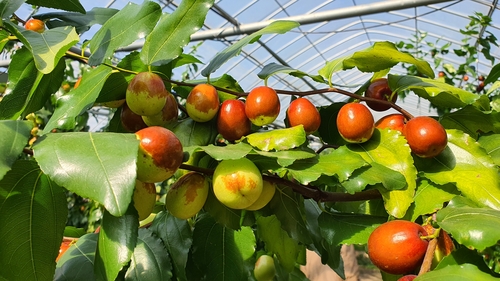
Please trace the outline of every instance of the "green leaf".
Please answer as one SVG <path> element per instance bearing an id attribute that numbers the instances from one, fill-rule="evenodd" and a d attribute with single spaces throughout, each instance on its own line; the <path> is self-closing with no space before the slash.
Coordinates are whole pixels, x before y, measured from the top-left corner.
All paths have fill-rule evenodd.
<path id="1" fill-rule="evenodd" d="M 26 0 L 11 0 L 7 1 L 0 1 L 0 16 L 2 19 L 7 18 L 8 18 L 24 4 Z"/>
<path id="2" fill-rule="evenodd" d="M 444 257 L 434 269 L 437 270 L 452 265 L 473 264 L 478 267 L 478 269 L 486 273 L 491 274 L 492 270 L 488 267 L 483 258 L 477 251 L 473 249 L 469 249 L 465 247 L 460 247 L 453 251 L 447 256 Z"/>
<path id="3" fill-rule="evenodd" d="M 491 68 L 490 72 L 486 77 L 485 82 L 484 80 L 485 85 L 495 82 L 500 78 L 500 64 L 497 64 Z"/>
<path id="4" fill-rule="evenodd" d="M 494 209 L 500 210 L 500 176 L 498 173 L 498 168 L 493 162 L 490 156 L 486 153 L 482 147 L 469 136 L 458 130 L 447 130 L 448 134 L 448 147 L 439 155 L 430 159 L 415 159 L 415 166 L 422 172 L 423 176 L 436 183 L 443 185 L 449 183 L 454 183 L 462 194 L 474 202 L 483 206 L 488 206 Z"/>
<path id="5" fill-rule="evenodd" d="M 43 131 L 44 134 L 49 132 L 55 128 L 59 128 L 65 123 L 65 129 L 73 129 L 75 125 L 75 118 L 91 107 L 92 107 L 100 91 L 108 77 L 112 74 L 112 69 L 104 65 L 101 65 L 84 74 L 82 77 L 81 85 L 76 89 L 72 90 L 58 100 L 58 103 L 54 113 L 46 125 Z"/>
<path id="6" fill-rule="evenodd" d="M 413 76 L 408 76 L 388 75 L 388 80 L 390 88 L 395 92 L 401 92 L 409 89 L 419 96 L 430 101 L 434 105 L 438 107 L 449 108 L 458 108 L 475 103 L 480 97 L 480 95 L 474 94 L 465 90 L 458 88 L 441 81 Z"/>
<path id="7" fill-rule="evenodd" d="M 456 188 L 453 184 L 439 185 L 429 181 L 424 178 L 417 182 L 417 189 L 414 198 L 414 205 L 412 205 L 408 211 L 407 216 L 411 221 L 415 221 L 419 216 L 427 214 L 431 214 L 443 208 L 443 204 L 451 200 L 455 196 L 459 194 Z"/>
<path id="8" fill-rule="evenodd" d="M 290 149 L 292 150 L 278 151 L 260 151 L 258 150 L 254 152 L 262 156 L 272 158 L 276 158 L 278 164 L 282 166 L 282 167 L 286 167 L 292 164 L 297 160 L 308 159 L 313 158 L 318 155 L 313 151 L 298 149 Z"/>
<path id="9" fill-rule="evenodd" d="M 228 280 L 245 280 L 248 273 L 245 268 L 244 262 L 244 258 L 248 256 L 247 247 L 255 247 L 255 238 L 252 231 L 235 231 L 224 227 L 216 222 L 211 216 L 204 215 L 199 218 L 194 227 L 192 253 L 193 259 L 199 269 L 206 274 L 206 280 Z"/>
<path id="10" fill-rule="evenodd" d="M 58 261 L 54 277 L 54 281 L 92 281 L 96 280 L 94 273 L 94 264 L 95 254 L 97 246 L 97 242 L 99 235 L 94 233 L 89 233 L 79 238 L 76 243 L 70 246 L 65 253 Z"/>
<path id="11" fill-rule="evenodd" d="M 348 179 L 355 170 L 367 165 L 367 162 L 359 155 L 349 150 L 344 146 L 334 150 L 329 150 L 328 154 L 323 153 L 314 158 L 310 158 L 296 161 L 291 165 L 286 168 L 294 179 L 303 184 L 307 184 L 316 180 L 322 175 L 335 176 L 342 181 Z"/>
<path id="12" fill-rule="evenodd" d="M 202 123 L 194 121 L 190 118 L 186 118 L 175 125 L 171 130 L 177 136 L 184 147 L 195 146 L 203 146 L 208 145 L 214 143 L 215 139 L 217 135 L 217 130 L 215 126 L 214 122 L 206 122 Z"/>
<path id="13" fill-rule="evenodd" d="M 9 170 L 10 170 L 12 165 L 16 160 L 22 152 L 28 141 L 30 136 L 30 132 L 32 127 L 31 123 L 27 121 L 15 120 L 2 120 L 0 123 L 0 135 L 2 136 L 2 140 L 0 143 L 0 155 L 3 155 L 0 159 L 0 181 Z"/>
<path id="14" fill-rule="evenodd" d="M 381 183 L 385 189 L 390 190 L 400 190 L 406 187 L 407 185 L 405 177 L 399 172 L 393 170 L 375 162 L 372 162 L 370 166 L 366 166 L 354 171 L 352 175 L 348 180 L 341 183 L 346 190 L 348 192 L 352 194 L 359 192 L 363 190 L 369 185 L 375 185 Z"/>
<path id="15" fill-rule="evenodd" d="M 277 186 L 276 191 L 274 196 L 268 205 L 272 211 L 273 214 L 279 219 L 281 226 L 288 234 L 292 238 L 306 245 L 312 243 L 312 240 L 306 225 L 305 219 L 304 200 L 302 196 L 296 193 L 290 188 Z"/>
<path id="16" fill-rule="evenodd" d="M 34 147 L 34 154 L 42 169 L 52 180 L 83 197 L 95 200 L 104 205 L 109 212 L 116 216 L 123 215 L 126 211 L 132 196 L 135 185 L 137 150 L 138 152 L 138 141 L 134 134 L 100 133 L 59 133 L 49 134 L 41 138 Z M 117 143 L 121 144 L 117 150 Z"/>
<path id="17" fill-rule="evenodd" d="M 328 106 L 319 108 L 319 110 L 321 119 L 321 123 L 318 132 L 322 140 L 327 143 L 332 144 L 338 145 L 347 144 L 347 143 L 340 135 L 337 128 L 336 121 L 338 112 L 342 106 L 346 104 L 345 102 L 336 102 L 338 103 L 333 103 Z"/>
<path id="18" fill-rule="evenodd" d="M 298 78 L 308 77 L 317 82 L 321 83 L 325 83 L 325 81 L 322 76 L 318 75 L 312 75 L 293 68 L 286 66 L 280 65 L 276 63 L 270 63 L 263 67 L 261 71 L 257 74 L 258 77 L 264 80 L 266 80 L 273 75 L 277 74 L 278 73 L 285 73 Z"/>
<path id="19" fill-rule="evenodd" d="M 476 265 L 468 264 L 463 264 L 461 265 L 452 265 L 445 267 L 441 269 L 431 271 L 417 277 L 414 281 L 447 281 L 451 280 L 456 281 L 468 281 L 473 280 L 490 281 L 499 280 L 494 277 L 479 270 Z"/>
<path id="20" fill-rule="evenodd" d="M 92 54 L 89 58 L 89 65 L 97 65 L 101 63 L 106 59 L 111 56 L 116 49 L 120 47 L 126 46 L 143 37 L 152 31 L 161 15 L 161 7 L 156 3 L 152 1 L 144 1 L 142 5 L 138 5 L 133 3 L 129 3 L 123 8 L 109 19 L 105 23 L 96 33 L 90 41 L 90 50 Z"/>
<path id="21" fill-rule="evenodd" d="M 68 237 L 77 238 L 78 238 L 86 234 L 87 233 L 85 229 L 83 228 L 79 228 L 72 226 L 66 226 L 64 230 L 64 236 Z"/>
<path id="22" fill-rule="evenodd" d="M 319 70 L 318 72 L 323 78 L 327 79 L 330 85 L 331 86 L 332 86 L 332 82 L 331 80 L 334 73 L 344 69 L 344 63 L 343 65 L 344 60 L 345 60 L 351 57 L 353 55 L 349 55 L 347 56 L 341 57 L 336 59 L 332 61 L 326 62 L 324 67 Z"/>
<path id="23" fill-rule="evenodd" d="M 262 217 L 257 218 L 257 232 L 262 241 L 264 241 L 268 252 L 273 252 L 285 269 L 290 273 L 296 265 L 296 260 L 303 249 L 303 246 L 293 239 L 281 228 L 281 224 L 275 215 L 266 217 Z"/>
<path id="24" fill-rule="evenodd" d="M 326 213 L 324 212 L 319 216 L 318 221 L 322 236 L 330 245 L 335 246 L 345 244 L 366 244 L 370 235 L 377 226 L 387 221 L 387 217 L 381 217 L 359 214 L 335 213 Z"/>
<path id="25" fill-rule="evenodd" d="M 94 271 L 98 280 L 115 280 L 120 270 L 129 262 L 135 247 L 138 240 L 138 234 L 139 222 L 137 212 L 131 203 L 126 213 L 119 217 L 114 216 L 107 211 L 104 211 L 97 246 L 94 267 Z"/>
<path id="26" fill-rule="evenodd" d="M 67 206 L 64 190 L 53 182 L 41 171 L 36 162 L 25 160 L 18 160 L 0 182 L 0 231 L 0 244 L 3 248 L 0 252 L 0 275 L 8 280 L 51 280 L 54 275 L 56 265 L 55 260 L 58 254 L 67 216 Z"/>
<path id="27" fill-rule="evenodd" d="M 164 14 L 156 27 L 147 37 L 141 52 L 141 60 L 148 65 L 159 65 L 164 64 L 178 57 L 182 52 L 182 48 L 190 42 L 190 36 L 202 27 L 209 9 L 213 6 L 214 0 L 183 0 L 173 13 L 169 14 Z"/>
<path id="28" fill-rule="evenodd" d="M 12 91 L 0 101 L 0 119 L 17 119 L 26 108 L 27 103 L 40 82 L 41 76 L 37 70 L 33 58 L 29 52 L 29 50 L 24 47 L 16 51 L 16 52 L 12 57 L 12 60 L 9 66 L 8 71 L 9 82 L 8 86 Z"/>
<path id="29" fill-rule="evenodd" d="M 446 129 L 456 129 L 461 130 L 465 133 L 469 134 L 473 138 L 477 139 L 479 131 L 484 133 L 493 132 L 500 133 L 500 112 L 485 112 L 480 110 L 473 106 L 466 106 L 454 112 L 445 114 L 441 119 L 440 122 Z"/>
<path id="30" fill-rule="evenodd" d="M 186 272 L 186 267 L 188 259 L 189 250 L 193 242 L 191 226 L 189 224 L 187 220 L 183 220 L 176 218 L 167 212 L 163 211 L 157 214 L 150 228 L 157 237 L 161 238 L 170 255 L 175 275 L 179 281 L 187 281 Z"/>
<path id="31" fill-rule="evenodd" d="M 213 158 L 218 161 L 232 159 L 239 159 L 244 157 L 252 151 L 252 147 L 245 143 L 240 142 L 236 144 L 229 144 L 226 146 L 217 146 L 213 145 L 203 146 L 185 147 L 185 151 L 190 151 L 194 152 L 199 149 L 204 151 Z"/>
<path id="32" fill-rule="evenodd" d="M 35 64 L 38 70 L 43 74 L 47 74 L 53 71 L 59 61 L 72 46 L 79 42 L 79 37 L 74 28 L 67 26 L 47 30 L 42 33 L 40 33 L 25 29 L 9 21 L 4 21 L 5 27 L 19 39 L 31 52 L 34 58 Z"/>
<path id="33" fill-rule="evenodd" d="M 44 7 L 57 9 L 61 10 L 72 11 L 81 13 L 85 13 L 85 9 L 84 8 L 78 0 L 68 0 L 64 1 L 52 0 L 27 0 L 26 3 L 27 3 L 34 6 L 40 6 Z"/>
<path id="34" fill-rule="evenodd" d="M 272 34 L 277 33 L 282 34 L 287 32 L 294 28 L 298 27 L 299 23 L 292 21 L 274 21 L 266 27 L 243 38 L 217 54 L 210 62 L 209 65 L 204 68 L 201 73 L 203 76 L 207 77 L 214 72 L 221 66 L 231 58 L 239 54 L 244 46 L 253 43 L 263 35 L 266 34 Z"/>
<path id="35" fill-rule="evenodd" d="M 264 151 L 269 151 L 274 150 L 278 151 L 291 149 L 299 146 L 303 144 L 306 140 L 306 134 L 304 130 L 302 125 L 283 129 L 277 129 L 265 132 L 258 132 L 250 134 L 245 137 L 246 141 L 252 146 Z"/>
<path id="36" fill-rule="evenodd" d="M 400 52 L 392 42 L 375 42 L 374 45 L 364 50 L 356 52 L 352 55 L 343 61 L 343 69 L 350 69 L 356 67 L 363 72 L 375 72 L 390 68 L 399 63 L 405 63 L 412 64 L 417 67 L 417 70 L 421 73 L 433 79 L 435 75 L 433 70 L 430 66 L 428 62 L 418 59 L 408 53 Z"/>
<path id="37" fill-rule="evenodd" d="M 466 246 L 481 250 L 494 245 L 498 242 L 498 237 L 500 237 L 500 229 L 497 227 L 500 222 L 500 211 L 487 208 L 480 208 L 472 206 L 449 206 L 437 212 L 437 224 L 452 235 L 457 242 Z"/>
<path id="38" fill-rule="evenodd" d="M 227 228 L 235 230 L 239 230 L 241 227 L 242 215 L 242 210 L 238 210 L 232 209 L 226 206 L 219 201 L 215 196 L 212 189 L 210 189 L 204 208 L 216 221 L 219 224 Z"/>
<path id="39" fill-rule="evenodd" d="M 498 134 L 492 134 L 488 135 L 482 135 L 478 140 L 479 144 L 485 149 L 487 154 L 491 156 L 493 161 L 496 165 L 500 166 L 500 135 Z"/>
<path id="40" fill-rule="evenodd" d="M 138 232 L 137 244 L 134 249 L 131 259 L 129 267 L 125 275 L 125 280 L 148 280 L 169 281 L 172 277 L 172 265 L 166 248 L 162 241 L 154 235 L 152 231 L 142 227 Z"/>
<path id="41" fill-rule="evenodd" d="M 47 27 L 54 28 L 60 26 L 74 26 L 78 34 L 81 34 L 89 30 L 92 26 L 97 25 L 103 25 L 110 18 L 120 10 L 109 8 L 95 7 L 85 13 L 65 12 L 56 12 L 40 14 L 37 15 L 37 18 L 46 22 Z"/>

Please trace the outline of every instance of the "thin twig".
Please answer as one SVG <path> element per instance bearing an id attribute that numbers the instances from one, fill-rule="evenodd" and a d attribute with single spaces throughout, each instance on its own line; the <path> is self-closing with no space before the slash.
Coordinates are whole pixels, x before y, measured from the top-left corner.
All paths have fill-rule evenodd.
<path id="1" fill-rule="evenodd" d="M 431 239 L 428 245 L 423 261 L 418 274 L 419 276 L 427 272 L 431 269 L 432 263 L 434 257 L 434 253 L 436 249 L 438 241 L 438 239 L 436 238 L 432 238 L 434 239 Z"/>

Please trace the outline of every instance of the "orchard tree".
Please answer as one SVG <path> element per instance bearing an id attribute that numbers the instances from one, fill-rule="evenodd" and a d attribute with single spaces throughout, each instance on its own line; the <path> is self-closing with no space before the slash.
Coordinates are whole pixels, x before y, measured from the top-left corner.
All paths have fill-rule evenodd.
<path id="1" fill-rule="evenodd" d="M 341 245 L 365 245 L 373 264 L 380 268 L 385 281 L 419 275 L 415 280 L 493 280 L 498 278 L 500 259 L 500 108 L 496 83 L 500 75 L 496 65 L 484 81 L 484 91 L 471 92 L 435 77 L 435 69 L 427 62 L 397 48 L 393 42 L 378 42 L 368 48 L 328 62 L 315 75 L 271 62 L 258 73 L 263 85 L 245 91 L 229 73 L 215 78 L 212 74 L 249 44 L 266 34 L 283 34 L 299 26 L 295 21 L 277 21 L 229 46 L 205 64 L 184 49 L 193 33 L 201 28 L 213 0 L 184 0 L 172 14 L 164 14 L 157 3 L 146 0 L 141 4 L 128 3 L 122 10 L 95 8 L 86 12 L 78 1 L 0 0 L 2 50 L 11 54 L 7 87 L 0 104 L 0 280 L 307 280 L 299 266 L 306 264 L 305 253 L 308 249 L 320 255 L 322 261 L 344 278 L 343 262 L 340 253 Z M 94 202 L 102 212 L 99 229 L 90 233 L 68 225 L 68 193 Z M 325 84 L 323 89 L 305 92 L 295 92 L 268 87 L 267 80 L 274 75 L 301 77 Z M 438 108 L 452 109 L 439 116 L 411 116 L 397 100 L 397 95 L 417 95 Z M 347 70 L 368 73 L 372 76 L 353 93 L 332 85 L 332 74 Z M 109 108 L 113 116 L 102 131 L 89 131 L 87 121 L 95 108 Z M 206 79 L 194 81 L 176 81 L 173 73 L 181 67 L 203 65 L 201 73 Z M 32 19 L 20 19 L 15 12 L 25 4 L 54 8 L 55 12 L 34 15 Z M 345 96 L 347 101 L 314 106 L 306 97 L 320 94 Z M 145 35 L 144 47 L 121 58 L 114 57 L 115 50 L 130 44 Z M 412 68 L 416 75 L 395 75 L 392 67 L 403 64 Z M 374 121 L 372 110 L 383 112 L 391 107 L 399 112 Z M 285 128 L 272 127 L 280 110 L 286 110 Z M 95 25 L 101 26 L 89 40 L 83 43 L 79 36 Z M 68 72 L 75 61 L 81 64 L 79 78 Z M 278 95 L 291 95 L 291 104 L 281 104 Z M 89 52 L 75 51 L 77 44 Z"/>

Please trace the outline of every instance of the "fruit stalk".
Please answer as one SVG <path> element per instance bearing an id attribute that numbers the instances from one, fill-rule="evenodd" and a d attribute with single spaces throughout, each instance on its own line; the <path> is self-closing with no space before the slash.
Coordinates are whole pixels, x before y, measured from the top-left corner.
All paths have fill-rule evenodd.
<path id="1" fill-rule="evenodd" d="M 438 239 L 436 238 L 432 238 L 434 239 L 431 239 L 428 245 L 420 270 L 418 274 L 419 276 L 429 271 L 432 265 L 432 262 L 434 257 L 434 253 L 436 249 L 438 243 Z"/>

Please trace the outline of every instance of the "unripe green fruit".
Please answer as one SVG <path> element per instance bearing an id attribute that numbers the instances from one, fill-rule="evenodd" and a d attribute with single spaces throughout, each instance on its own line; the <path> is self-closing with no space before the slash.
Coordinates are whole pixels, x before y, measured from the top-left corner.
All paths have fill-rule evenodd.
<path id="1" fill-rule="evenodd" d="M 145 116 L 154 115 L 160 112 L 166 103 L 166 92 L 165 86 L 160 76 L 151 72 L 140 72 L 131 80 L 127 88 L 126 95 L 126 102 L 131 110 L 138 115 Z"/>
<path id="2" fill-rule="evenodd" d="M 259 197 L 253 204 L 246 208 L 246 210 L 254 211 L 262 208 L 268 204 L 270 202 L 274 195 L 276 190 L 276 184 L 272 183 L 268 181 L 264 180 L 263 183 L 263 187 L 261 195 Z"/>
<path id="3" fill-rule="evenodd" d="M 139 220 L 141 221 L 147 218 L 152 212 L 156 203 L 156 189 L 155 184 L 151 183 L 147 183 L 136 180 L 136 183 L 133 195 L 134 206 L 137 211 L 139 216 Z"/>
<path id="4" fill-rule="evenodd" d="M 172 215 L 180 219 L 187 219 L 192 217 L 198 213 L 203 207 L 208 197 L 209 185 L 208 179 L 202 174 L 195 172 L 188 172 L 188 173 L 179 178 L 170 188 L 167 193 L 166 200 L 166 208 Z"/>
<path id="5" fill-rule="evenodd" d="M 214 172 L 213 181 L 213 186 L 214 194 L 220 202 L 230 208 L 237 209 L 244 209 L 256 202 L 262 192 L 263 186 L 262 176 L 259 170 L 252 161 L 246 158 L 240 158 L 242 159 L 230 160 L 224 160 L 219 163 Z"/>
<path id="6" fill-rule="evenodd" d="M 258 258 L 258 259 L 255 264 L 254 272 L 254 276 L 257 281 L 272 281 L 276 274 L 276 270 L 273 257 L 272 257 L 268 255 L 263 255 Z"/>

